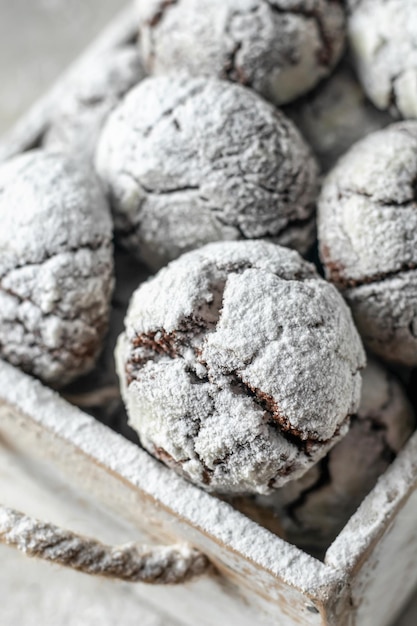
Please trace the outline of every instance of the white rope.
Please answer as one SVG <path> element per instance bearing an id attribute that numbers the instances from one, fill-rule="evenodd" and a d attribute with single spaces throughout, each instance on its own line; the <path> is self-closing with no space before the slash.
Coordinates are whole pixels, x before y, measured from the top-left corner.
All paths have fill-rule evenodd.
<path id="1" fill-rule="evenodd" d="M 184 545 L 148 547 L 131 544 L 115 547 L 105 545 L 98 541 L 32 518 L 15 510 L 0 505 L 0 542 L 16 548 L 28 555 L 68 567 L 88 574 L 97 575 L 133 582 L 141 582 L 159 584 L 175 584 L 182 583 L 207 571 L 209 564 L 208 559 L 194 548 Z"/>

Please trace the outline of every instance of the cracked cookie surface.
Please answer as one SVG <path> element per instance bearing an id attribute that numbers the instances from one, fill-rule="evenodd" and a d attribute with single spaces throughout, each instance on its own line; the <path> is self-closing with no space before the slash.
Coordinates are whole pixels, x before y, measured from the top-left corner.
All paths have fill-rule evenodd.
<path id="1" fill-rule="evenodd" d="M 43 146 L 48 150 L 59 151 L 72 154 L 78 161 L 83 160 L 92 163 L 99 135 L 106 118 L 128 90 L 144 78 L 144 71 L 136 45 L 122 47 L 103 53 L 82 71 L 77 73 L 68 83 L 68 96 L 55 104 L 43 142 Z"/>
<path id="2" fill-rule="evenodd" d="M 417 365 L 417 122 L 410 121 L 393 124 L 381 131 L 374 133 L 356 144 L 338 163 L 325 180 L 319 202 L 318 226 L 321 256 L 328 278 L 342 290 L 351 307 L 358 327 L 365 342 L 369 348 L 385 359 L 409 365 Z"/>
<path id="3" fill-rule="evenodd" d="M 257 498 L 257 502 L 262 506 L 274 510 L 281 521 L 288 540 L 322 558 L 323 554 L 376 483 L 379 476 L 383 474 L 413 432 L 415 425 L 413 409 L 399 381 L 375 359 L 369 359 L 364 371 L 360 406 L 357 414 L 352 417 L 352 425 L 347 435 L 315 466 L 300 479 L 290 483 L 269 496 Z"/>
<path id="4" fill-rule="evenodd" d="M 387 109 L 406 118 L 417 118 L 417 3 L 409 0 L 348 0 L 348 34 L 356 68 L 363 86 L 368 96 L 379 109 Z"/>
<path id="5" fill-rule="evenodd" d="M 129 93 L 123 102 L 111 115 L 102 133 L 96 157 L 96 168 L 107 190 L 114 213 L 116 229 L 122 242 L 138 257 L 152 267 L 158 267 L 187 251 L 213 241 L 224 240 L 263 238 L 306 252 L 314 241 L 314 209 L 317 190 L 317 165 L 309 149 L 292 123 L 282 114 L 250 90 L 215 79 L 182 77 L 148 78 Z"/>
<path id="6" fill-rule="evenodd" d="M 140 287 L 133 296 L 116 351 L 117 368 L 131 425 L 138 433 L 145 448 L 193 482 L 209 490 L 225 493 L 265 493 L 304 473 L 328 451 L 348 430 L 350 415 L 356 411 L 360 393 L 360 370 L 364 364 L 364 353 L 348 309 L 335 288 L 318 276 L 314 268 L 295 252 L 269 242 L 216 242 L 182 256 Z"/>
<path id="7" fill-rule="evenodd" d="M 251 87 L 276 104 L 280 105 L 289 102 L 310 89 L 331 72 L 343 50 L 345 18 L 341 3 L 335 0 L 209 0 L 151 0 L 137 3 L 140 25 L 140 43 L 145 65 L 150 74 L 163 74 L 185 69 L 189 74 L 213 76 L 234 81 Z"/>
<path id="8" fill-rule="evenodd" d="M 78 166 L 58 155 L 38 150 L 20 155 L 0 167 L 0 212 L 2 223 L 0 236 L 0 355 L 22 369 L 57 387 L 65 384 L 92 367 L 100 350 L 103 337 L 107 329 L 110 299 L 113 285 L 112 230 L 109 209 L 103 194 L 92 172 L 80 170 Z"/>

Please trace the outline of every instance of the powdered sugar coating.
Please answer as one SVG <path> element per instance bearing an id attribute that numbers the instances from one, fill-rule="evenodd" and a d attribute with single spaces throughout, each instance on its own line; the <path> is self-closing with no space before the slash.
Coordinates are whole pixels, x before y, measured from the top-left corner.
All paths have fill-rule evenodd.
<path id="1" fill-rule="evenodd" d="M 184 252 L 213 241 L 246 238 L 268 238 L 279 243 L 296 246 L 304 253 L 314 240 L 314 205 L 317 189 L 317 166 L 309 149 L 291 122 L 282 114 L 249 90 L 214 79 L 182 77 L 148 78 L 128 94 L 124 101 L 111 115 L 104 129 L 99 143 L 96 160 L 97 170 L 107 189 L 114 212 L 116 228 L 122 241 L 137 256 L 153 267 L 159 267 Z"/>
<path id="2" fill-rule="evenodd" d="M 261 506 L 274 509 L 279 516 L 289 540 L 315 554 L 322 554 L 334 539 L 395 457 L 412 433 L 415 426 L 414 412 L 399 381 L 375 360 L 369 359 L 363 374 L 361 402 L 357 415 L 353 419 L 349 432 L 329 453 L 320 463 L 312 468 L 299 480 L 292 481 L 271 495 L 256 499 Z"/>
<path id="3" fill-rule="evenodd" d="M 103 337 L 107 329 L 109 305 L 113 284 L 112 229 L 108 205 L 92 172 L 79 169 L 76 165 L 60 156 L 32 150 L 0 166 L 0 214 L 1 218 L 0 241 L 0 354 L 13 364 L 56 386 L 62 385 L 91 368 L 100 350 Z"/>
<path id="4" fill-rule="evenodd" d="M 185 69 L 190 75 L 205 75 L 228 79 L 250 86 L 277 105 L 289 102 L 310 89 L 331 72 L 343 50 L 345 20 L 341 2 L 330 0 L 214 0 L 203 2 L 199 0 L 149 0 L 136 3 L 140 20 L 140 46 L 148 72 L 156 75 Z"/>
<path id="5" fill-rule="evenodd" d="M 366 344 L 383 358 L 408 365 L 417 365 L 417 185 L 417 122 L 410 121 L 394 124 L 358 142 L 339 162 L 325 180 L 319 202 L 318 226 L 321 256 L 326 268 L 327 277 L 341 288 L 352 309 L 356 323 Z"/>
<path id="6" fill-rule="evenodd" d="M 92 161 L 100 132 L 105 120 L 111 111 L 119 102 L 126 92 L 144 77 L 144 71 L 137 48 L 131 45 L 104 52 L 86 67 L 83 72 L 79 72 L 68 82 L 67 97 L 56 104 L 51 117 L 48 128 L 43 140 L 43 146 L 54 151 L 61 150 L 72 154 L 78 160 L 85 159 L 88 163 Z"/>
<path id="7" fill-rule="evenodd" d="M 319 277 L 314 268 L 293 251 L 265 242 L 218 242 L 184 255 L 141 286 L 133 296 L 116 352 L 117 368 L 131 424 L 139 434 L 143 445 L 153 454 L 182 473 L 191 481 L 209 490 L 227 493 L 264 493 L 302 474 L 328 451 L 348 429 L 348 416 L 356 411 L 360 393 L 360 370 L 364 364 L 364 354 L 348 309 L 335 289 Z"/>
<path id="8" fill-rule="evenodd" d="M 350 0 L 350 8 L 348 20 L 348 28 L 349 38 L 355 64 L 363 86 L 369 97 L 379 109 L 389 109 L 405 118 L 417 118 L 417 3 L 409 0 Z"/>

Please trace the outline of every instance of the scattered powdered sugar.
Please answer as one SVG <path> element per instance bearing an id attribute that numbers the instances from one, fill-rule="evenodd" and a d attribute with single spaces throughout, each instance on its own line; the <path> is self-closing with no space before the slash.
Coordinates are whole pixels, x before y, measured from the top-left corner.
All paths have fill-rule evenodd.
<path id="1" fill-rule="evenodd" d="M 107 191 L 114 212 L 116 232 L 122 242 L 138 257 L 152 267 L 159 267 L 184 252 L 213 241 L 224 240 L 265 238 L 297 248 L 304 254 L 314 242 L 314 212 L 317 189 L 317 165 L 310 150 L 293 124 L 281 113 L 249 89 L 214 79 L 182 76 L 147 78 L 130 92 L 109 118 L 102 132 L 96 156 L 96 167 Z"/>
<path id="2" fill-rule="evenodd" d="M 109 209 L 93 173 L 60 156 L 32 150 L 2 165 L 0 171 L 0 211 L 2 222 L 0 236 L 0 355 L 12 363 L 54 385 L 62 385 L 92 367 L 101 347 L 101 343 L 107 329 L 113 281 L 112 232 Z"/>
<path id="3" fill-rule="evenodd" d="M 417 295 L 417 122 L 401 122 L 374 133 L 356 144 L 338 163 L 325 180 L 319 202 L 318 228 L 321 254 L 328 278 L 340 287 L 352 308 L 360 332 L 370 348 L 384 358 L 409 365 L 417 365 L 417 322 L 415 318 Z"/>
<path id="4" fill-rule="evenodd" d="M 136 2 L 140 23 L 140 44 L 147 70 L 152 74 L 163 74 L 185 69 L 190 75 L 205 75 L 223 78 L 250 86 L 268 99 L 279 105 L 290 101 L 314 87 L 321 79 L 329 74 L 340 57 L 344 46 L 345 30 L 345 17 L 341 3 L 325 0 L 229 0 L 211 0 L 202 7 L 199 0 L 149 0 Z"/>
<path id="5" fill-rule="evenodd" d="M 126 320 L 126 332 L 120 337 L 116 353 L 118 371 L 131 424 L 138 432 L 144 446 L 156 456 L 204 488 L 225 493 L 266 492 L 302 474 L 346 433 L 350 415 L 356 411 L 360 393 L 360 370 L 364 364 L 364 354 L 348 309 L 335 289 L 319 277 L 312 266 L 301 259 L 297 253 L 266 242 L 229 242 L 213 244 L 183 256 L 139 288 L 133 296 Z"/>

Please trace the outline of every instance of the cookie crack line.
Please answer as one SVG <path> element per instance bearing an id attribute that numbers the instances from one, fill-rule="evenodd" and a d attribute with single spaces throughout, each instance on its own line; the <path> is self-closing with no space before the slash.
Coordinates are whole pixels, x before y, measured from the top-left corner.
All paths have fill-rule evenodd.
<path id="1" fill-rule="evenodd" d="M 373 194 L 361 189 L 344 188 L 338 192 L 338 199 L 341 200 L 346 197 L 357 196 L 368 199 L 379 207 L 409 208 L 417 203 L 417 176 L 411 181 L 410 186 L 413 193 L 412 197 L 403 201 L 399 201 L 393 198 L 386 200 L 375 198 Z"/>
<path id="2" fill-rule="evenodd" d="M 204 319 L 195 314 L 186 317 L 178 324 L 178 328 L 168 334 L 163 327 L 137 334 L 134 338 L 128 341 L 134 349 L 142 348 L 160 356 L 167 356 L 171 358 L 183 358 L 180 351 L 186 342 L 186 334 L 190 332 L 214 331 L 221 318 L 223 296 L 226 286 L 228 277 L 234 274 L 239 274 L 249 269 L 255 269 L 260 272 L 266 271 L 261 268 L 254 267 L 250 262 L 243 262 L 229 265 L 217 265 L 216 268 L 219 273 L 227 273 L 226 278 L 211 286 L 213 298 L 209 305 L 216 301 L 216 311 L 212 313 L 213 320 Z M 126 363 L 127 385 L 137 379 L 133 374 L 134 370 L 152 359 L 152 355 L 131 355 Z M 303 276 L 297 273 L 291 278 L 286 278 L 274 273 L 280 280 L 303 282 L 310 279 L 309 275 Z M 187 373 L 197 378 L 201 382 L 209 382 L 208 378 L 198 376 L 196 372 L 187 367 Z M 199 350 L 195 346 L 194 351 L 198 363 L 207 366 L 201 360 Z"/>
<path id="3" fill-rule="evenodd" d="M 217 265 L 216 268 L 219 273 L 228 273 L 224 280 L 219 279 L 216 284 L 211 285 L 213 301 L 203 303 L 209 305 L 216 301 L 216 310 L 212 314 L 213 319 L 209 320 L 194 314 L 184 318 L 178 325 L 177 329 L 168 333 L 163 327 L 137 334 L 134 338 L 128 341 L 134 349 L 143 348 L 161 356 L 165 355 L 171 358 L 183 357 L 180 352 L 181 347 L 186 343 L 186 335 L 190 332 L 214 331 L 221 318 L 223 296 L 226 286 L 228 277 L 234 274 L 239 274 L 249 269 L 255 269 L 261 273 L 266 270 L 258 268 L 251 263 L 245 262 L 226 265 Z M 127 362 L 134 370 L 153 358 L 149 355 L 137 356 L 131 355 Z M 310 279 L 309 275 L 303 276 L 298 272 L 291 278 L 286 278 L 276 273 L 272 274 L 284 281 L 294 281 L 303 282 Z M 197 347 L 193 349 L 198 363 L 203 364 Z M 191 370 L 187 367 L 187 372 L 195 376 L 202 382 L 208 382 Z M 136 378 L 128 373 L 127 383 L 129 384 Z"/>
<path id="4" fill-rule="evenodd" d="M 242 68 L 237 64 L 237 56 L 242 47 L 242 42 L 236 42 L 233 48 L 229 54 L 228 54 L 221 73 L 221 78 L 230 80 L 241 84 L 248 87 L 252 87 L 250 79 L 246 75 Z"/>
<path id="5" fill-rule="evenodd" d="M 246 235 L 241 225 L 237 222 L 229 222 L 220 215 L 224 210 L 216 207 L 209 207 L 209 211 L 214 218 L 220 225 L 235 229 L 238 235 L 241 240 L 270 240 L 275 242 L 281 237 L 292 231 L 296 233 L 303 230 L 306 226 L 315 222 L 315 217 L 314 213 L 305 218 L 300 218 L 288 219 L 287 223 L 275 232 L 268 230 L 263 234 L 259 235 Z M 121 238 L 129 238 L 139 236 L 143 224 L 139 221 L 135 223 L 127 225 L 123 229 L 120 225 L 118 229 Z M 155 195 L 166 195 L 189 191 L 199 191 L 200 187 L 188 186 L 189 187 L 178 188 L 174 190 L 159 192 L 155 192 Z M 129 176 L 139 185 L 138 180 L 127 172 L 123 174 Z M 123 212 L 116 211 L 118 216 L 124 217 Z M 199 198 L 204 202 L 205 198 L 200 195 Z"/>
<path id="6" fill-rule="evenodd" d="M 140 382 L 140 370 L 148 361 L 155 362 L 155 356 L 171 359 L 181 359 L 186 363 L 184 368 L 192 384 L 205 384 L 221 389 L 208 363 L 202 357 L 202 349 L 206 335 L 215 330 L 221 318 L 223 300 L 228 278 L 235 273 L 239 273 L 253 268 L 252 263 L 246 263 L 228 266 L 216 266 L 219 274 L 227 273 L 225 278 L 211 285 L 212 301 L 204 304 L 214 306 L 215 310 L 210 312 L 209 318 L 199 317 L 197 311 L 180 322 L 175 330 L 167 332 L 163 327 L 138 334 L 129 340 L 130 354 L 125 362 L 125 379 L 128 387 L 134 381 Z M 278 429 L 281 436 L 309 458 L 318 445 L 326 444 L 329 440 L 322 440 L 318 437 L 308 436 L 298 429 L 292 426 L 289 420 L 281 412 L 275 399 L 269 394 L 245 381 L 241 371 L 223 372 L 223 375 L 228 382 L 227 386 L 231 393 L 239 393 L 239 389 L 257 405 L 262 408 L 268 424 Z M 184 350 L 191 346 L 196 363 L 185 361 Z M 189 347 L 189 335 L 202 340 Z M 205 483 L 209 484 L 210 471 L 199 457 L 202 465 L 207 469 Z M 305 280 L 302 276 L 296 275 L 291 280 Z M 256 358 L 257 354 L 253 355 L 248 365 Z M 139 349 L 143 351 L 134 353 Z M 197 368 L 201 365 L 201 371 Z"/>
<path id="7" fill-rule="evenodd" d="M 201 187 L 198 185 L 188 185 L 180 186 L 172 188 L 164 189 L 154 189 L 147 186 L 135 175 L 123 170 L 122 173 L 127 176 L 133 179 L 147 194 L 152 195 L 173 195 L 178 193 L 182 193 L 190 191 L 198 191 Z"/>
<path id="8" fill-rule="evenodd" d="M 290 14 L 297 15 L 306 19 L 313 19 L 317 27 L 318 34 L 324 50 L 318 51 L 317 60 L 321 65 L 330 66 L 333 56 L 333 42 L 324 25 L 322 16 L 317 9 L 287 8 L 282 8 L 269 0 L 262 0 L 269 10 L 284 16 Z M 234 48 L 229 54 L 223 69 L 222 73 L 225 78 L 229 78 L 247 86 L 251 86 L 251 81 L 245 75 L 242 69 L 236 65 L 236 56 L 242 45 L 242 42 L 236 42 Z M 167 11 L 178 3 L 179 0 L 164 0 L 146 24 L 152 29 L 158 26 L 165 16 Z M 247 11 L 234 11 L 230 16 L 230 22 L 235 16 L 254 13 L 259 10 L 259 6 L 249 8 Z M 154 56 L 154 45 L 152 45 L 152 56 Z"/>
<path id="9" fill-rule="evenodd" d="M 187 472 L 184 468 L 184 464 L 192 460 L 191 458 L 184 458 L 180 460 L 176 460 L 166 449 L 161 446 L 153 446 L 152 450 L 155 457 L 167 465 L 172 468 L 176 468 L 183 476 L 187 476 Z M 199 462 L 203 468 L 202 479 L 203 484 L 209 486 L 211 483 L 213 473 L 214 475 L 214 470 L 208 467 L 195 449 L 195 446 L 193 445 L 195 457 Z"/>
<path id="10" fill-rule="evenodd" d="M 159 24 L 163 19 L 168 9 L 178 3 L 178 0 L 163 0 L 160 4 L 153 16 L 147 22 L 150 27 L 153 28 Z"/>
<path id="11" fill-rule="evenodd" d="M 375 274 L 359 279 L 348 278 L 343 276 L 344 268 L 342 264 L 336 261 L 326 262 L 325 260 L 325 266 L 328 272 L 330 280 L 342 290 L 345 291 L 352 289 L 374 284 L 378 284 L 383 282 L 417 270 L 417 263 L 406 263 L 401 265 L 398 269 L 387 272 L 383 272 Z"/>
<path id="12" fill-rule="evenodd" d="M 396 90 L 397 88 L 396 84 L 399 79 L 407 72 L 407 68 L 403 68 L 402 70 L 391 76 L 389 76 L 389 80 L 390 88 L 388 95 L 387 109 L 394 115 L 401 115 L 400 110 L 397 103 L 397 94 Z M 386 45 L 388 41 L 384 40 L 384 45 Z M 379 48 L 378 51 L 379 54 Z"/>
<path id="13" fill-rule="evenodd" d="M 235 43 L 231 51 L 227 55 L 220 74 L 221 78 L 237 82 L 248 87 L 252 87 L 252 82 L 246 75 L 241 67 L 237 63 L 237 55 L 242 48 L 243 42 L 241 41 L 236 41 L 232 34 L 232 23 L 235 17 L 238 16 L 256 12 L 260 7 L 255 7 L 246 11 L 234 11 L 230 16 L 230 20 L 226 23 L 225 30 L 225 34 L 229 36 Z"/>
<path id="14" fill-rule="evenodd" d="M 184 358 L 181 351 L 186 341 L 186 335 L 191 332 L 198 333 L 202 331 L 213 331 L 221 318 L 222 300 L 227 281 L 226 279 L 219 293 L 220 304 L 217 308 L 216 320 L 211 322 L 191 316 L 184 320 L 177 330 L 167 333 L 163 328 L 138 335 L 130 341 L 134 349 L 141 348 L 145 350 L 149 350 L 150 354 L 136 355 L 131 354 L 125 365 L 126 382 L 128 386 L 135 380 L 139 380 L 137 370 L 147 362 L 153 360 L 152 353 L 161 356 L 165 356 L 171 359 Z M 305 437 L 301 431 L 291 426 L 290 422 L 279 410 L 277 403 L 272 396 L 244 381 L 241 372 L 235 371 L 224 374 L 229 382 L 229 389 L 234 394 L 236 386 L 242 388 L 253 401 L 263 409 L 271 426 L 279 427 L 280 434 L 290 443 L 309 456 L 314 446 L 327 442 L 311 436 Z M 218 387 L 216 381 L 210 374 L 210 365 L 201 358 L 201 348 L 196 346 L 193 349 L 197 363 L 205 368 L 206 374 L 200 377 L 190 363 L 185 370 L 194 383 L 205 383 Z M 247 265 L 235 269 L 239 272 L 248 269 Z M 228 277 L 233 273 L 229 271 Z M 257 356 L 253 355 L 252 361 Z"/>
<path id="15" fill-rule="evenodd" d="M 213 475 L 215 470 L 212 468 L 208 467 L 205 461 L 199 453 L 196 448 L 196 440 L 200 432 L 202 427 L 202 423 L 200 418 L 193 417 L 193 421 L 196 425 L 197 431 L 192 441 L 193 449 L 195 456 L 200 463 L 203 469 L 202 478 L 203 483 L 208 486 L 211 484 Z M 214 400 L 210 393 L 208 393 L 210 400 L 210 405 L 211 409 L 208 414 L 213 415 L 215 412 L 215 407 Z"/>
<path id="16" fill-rule="evenodd" d="M 309 19 L 313 19 L 316 24 L 320 40 L 323 46 L 323 50 L 319 51 L 317 55 L 317 60 L 320 65 L 329 66 L 333 57 L 333 43 L 332 39 L 326 31 L 323 21 L 322 15 L 320 13 L 317 9 L 311 9 L 311 10 L 299 8 L 282 8 L 269 0 L 262 0 L 269 8 L 272 12 L 280 14 L 284 16 L 288 14 L 297 15 Z"/>
<path id="17" fill-rule="evenodd" d="M 175 102 L 174 102 L 172 106 L 166 110 L 149 126 L 143 130 L 143 135 L 146 139 L 160 123 L 164 120 L 174 115 L 178 108 L 182 106 L 197 95 L 199 95 L 205 89 L 206 85 L 205 81 L 201 81 L 198 85 L 194 87 Z"/>
<path id="18" fill-rule="evenodd" d="M 249 178 L 252 172 L 245 172 L 238 161 L 236 165 L 240 173 L 228 179 L 236 178 L 239 183 L 245 183 L 246 185 L 255 187 L 271 196 L 278 201 L 288 202 L 287 191 L 285 194 L 276 186 L 269 186 L 261 181 Z M 138 176 L 124 167 L 120 171 L 121 174 L 129 178 L 143 189 L 147 193 L 151 195 L 160 195 L 180 192 L 185 191 L 195 191 L 201 189 L 202 184 L 189 184 L 177 186 L 166 189 L 156 189 L 149 186 Z M 156 122 L 144 132 L 144 136 L 148 136 L 159 122 L 166 117 L 174 114 L 177 107 L 185 103 L 189 97 L 192 97 L 204 89 L 196 88 L 174 106 L 164 113 Z M 301 169 L 295 169 L 286 183 L 287 189 L 293 189 L 297 187 L 298 180 L 302 173 Z M 236 153 L 227 155 L 226 160 L 234 161 L 232 159 L 241 157 L 241 151 Z M 311 207 L 306 207 L 310 212 L 310 218 L 315 206 L 311 205 Z M 288 140 L 288 128 L 282 127 L 286 132 L 286 136 Z M 202 201 L 206 200 L 205 196 L 200 196 Z M 249 150 L 250 146 L 245 147 L 245 152 Z M 225 158 L 222 153 L 219 158 Z M 305 190 L 300 189 L 300 195 Z M 280 197 L 284 195 L 284 199 Z M 290 203 L 295 204 L 295 201 Z"/>
<path id="19" fill-rule="evenodd" d="M 6 295 L 17 300 L 19 304 L 29 303 L 35 308 L 40 311 L 42 318 L 58 318 L 60 321 L 69 322 L 81 321 L 85 326 L 90 326 L 82 318 L 81 313 L 75 314 L 75 313 L 71 316 L 67 316 L 63 314 L 58 314 L 56 311 L 46 312 L 41 309 L 40 305 L 28 297 L 23 297 L 11 289 L 4 287 L 0 280 L 0 291 Z M 96 305 L 94 303 L 87 308 L 83 309 L 83 313 L 92 310 L 94 311 Z M 93 319 L 92 322 L 94 325 L 98 323 L 98 319 Z M 100 316 L 100 320 L 104 316 Z"/>
<path id="20" fill-rule="evenodd" d="M 68 322 L 73 322 L 77 321 L 82 323 L 86 327 L 90 326 L 100 330 L 100 326 L 104 323 L 100 322 L 105 317 L 101 315 L 97 318 L 93 318 L 89 324 L 84 320 L 82 315 L 90 311 L 94 312 L 97 303 L 93 303 L 88 307 L 83 307 L 82 312 L 74 313 L 71 315 L 67 315 L 55 308 L 51 311 L 46 311 L 42 310 L 41 306 L 28 296 L 23 296 L 14 291 L 12 288 L 8 288 L 3 285 L 0 279 L 0 292 L 16 300 L 19 304 L 23 304 L 27 303 L 31 305 L 40 312 L 43 319 L 55 318 L 61 321 Z"/>
<path id="21" fill-rule="evenodd" d="M 215 470 L 209 467 L 196 449 L 195 441 L 202 427 L 201 421 L 202 420 L 195 416 L 187 415 L 184 419 L 191 419 L 196 428 L 196 432 L 193 433 L 193 437 L 191 441 L 193 448 L 194 458 L 197 459 L 203 468 L 202 479 L 203 484 L 209 486 L 211 483 L 213 474 Z M 183 475 L 187 476 L 187 472 L 184 468 L 184 464 L 192 460 L 193 460 L 190 456 L 177 460 L 161 446 L 153 446 L 153 453 L 158 459 L 164 462 L 169 466 L 175 466 Z M 206 415 L 210 415 L 214 413 L 214 404 L 212 400 L 211 404 L 211 411 Z M 220 460 L 219 463 L 214 464 L 220 464 Z"/>
<path id="22" fill-rule="evenodd" d="M 103 239 L 96 242 L 91 242 L 80 245 L 80 246 L 64 248 L 55 252 L 48 253 L 38 261 L 30 261 L 18 264 L 7 270 L 2 274 L 0 276 L 0 281 L 3 281 L 11 272 L 33 266 L 38 266 L 42 265 L 48 261 L 61 255 L 68 254 L 76 254 L 78 251 L 89 250 L 94 252 L 102 248 L 112 248 L 112 241 L 109 239 Z"/>
<path id="23" fill-rule="evenodd" d="M 55 360 L 62 365 L 65 366 L 67 362 L 64 355 L 68 355 L 82 361 L 87 356 L 93 356 L 95 351 L 87 350 L 78 351 L 73 349 L 69 350 L 65 348 L 65 343 L 62 344 L 54 348 L 48 346 L 43 342 L 39 332 L 30 330 L 24 322 L 24 321 L 16 317 L 8 323 L 21 326 L 25 334 L 38 337 L 39 341 L 38 342 L 34 341 L 28 344 L 26 344 L 28 348 L 39 348 L 42 352 L 36 356 L 31 356 L 30 361 L 37 361 L 43 358 L 44 354 L 47 353 Z M 32 372 L 32 363 L 26 362 L 26 361 L 22 363 L 19 359 L 19 366 L 25 371 Z M 0 353 L 5 353 L 4 347 L 11 349 L 17 342 L 11 343 L 9 339 L 6 346 L 0 342 Z"/>
<path id="24" fill-rule="evenodd" d="M 262 408 L 268 418 L 268 423 L 274 427 L 279 426 L 279 432 L 290 444 L 294 445 L 305 454 L 309 457 L 312 446 L 326 442 L 311 437 L 304 437 L 301 431 L 291 426 L 290 422 L 280 411 L 277 403 L 271 395 L 264 392 L 258 388 L 251 385 L 242 378 L 242 372 L 235 371 L 228 374 L 238 386 L 242 386 L 248 396 L 253 398 L 254 402 Z M 233 392 L 232 384 L 231 388 Z"/>
<path id="25" fill-rule="evenodd" d="M 238 234 L 242 240 L 259 240 L 270 239 L 274 240 L 278 239 L 286 234 L 291 230 L 297 231 L 299 229 L 303 230 L 307 225 L 313 223 L 315 220 L 315 215 L 311 214 L 304 218 L 293 218 L 288 217 L 286 223 L 280 228 L 274 231 L 268 229 L 262 234 L 258 235 L 250 234 L 246 234 L 242 227 L 237 220 L 235 221 L 229 221 L 222 216 L 223 209 L 218 207 L 209 207 L 209 211 L 218 222 L 223 226 L 231 228 L 235 228 Z M 133 233 L 135 230 L 140 228 L 140 222 L 132 229 Z M 200 197 L 204 202 L 204 198 Z"/>
<path id="26" fill-rule="evenodd" d="M 179 324 L 177 329 L 169 333 L 162 328 L 137 335 L 129 342 L 134 349 L 143 348 L 160 356 L 166 356 L 172 359 L 179 358 L 184 358 L 180 351 L 187 340 L 186 334 L 192 332 L 196 334 L 214 329 L 219 321 L 221 316 L 223 297 L 227 281 L 227 276 L 223 281 L 219 279 L 216 283 L 211 285 L 212 301 L 204 303 L 210 305 L 215 304 L 215 310 L 212 314 L 212 320 L 199 317 L 195 313 L 183 319 Z M 152 355 L 131 355 L 126 361 L 125 368 L 126 382 L 128 386 L 134 381 L 139 379 L 135 375 L 137 369 L 152 359 Z M 196 377 L 202 382 L 209 382 L 208 377 L 205 381 L 192 368 L 190 363 L 185 369 L 190 378 Z M 199 347 L 194 346 L 193 350 L 197 362 L 201 364 L 199 356 Z M 236 273 L 248 268 L 246 263 L 245 267 L 236 267 Z"/>
<path id="27" fill-rule="evenodd" d="M 22 327 L 25 335 L 31 335 L 39 340 L 26 345 L 31 348 L 40 348 L 43 352 L 47 352 L 61 363 L 65 364 L 65 360 L 62 359 L 62 353 L 72 355 L 79 359 L 95 353 L 96 351 L 91 349 L 91 345 L 97 337 L 102 334 L 107 325 L 103 318 L 95 323 L 94 327 L 81 319 L 84 329 L 88 328 L 94 331 L 94 337 L 84 344 L 79 350 L 73 345 L 68 346 L 66 340 L 62 340 L 61 344 L 54 347 L 46 345 L 38 328 L 31 330 L 24 320 L 16 315 L 13 319 L 4 320 L 10 326 L 16 326 L 16 324 Z M 41 318 L 46 319 L 54 318 L 66 322 L 72 322 L 75 320 L 61 317 L 54 313 L 48 314 L 44 313 Z M 9 347 L 13 344 L 8 340 L 7 346 L 3 346 L 0 342 L 0 350 L 4 347 Z M 21 304 L 27 300 L 20 300 Z M 38 358 L 43 358 L 41 353 Z M 0 291 L 4 291 L 0 285 Z"/>

